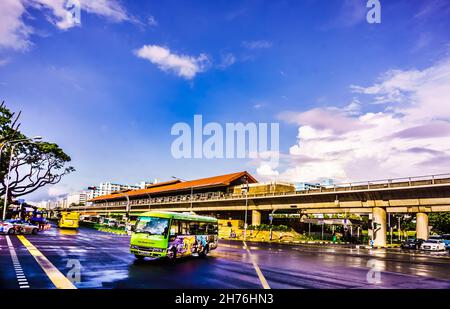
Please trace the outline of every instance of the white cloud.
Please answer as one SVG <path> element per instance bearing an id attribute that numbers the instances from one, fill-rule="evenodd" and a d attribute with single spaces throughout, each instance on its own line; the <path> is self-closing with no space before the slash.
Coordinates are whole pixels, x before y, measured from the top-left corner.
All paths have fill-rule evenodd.
<path id="1" fill-rule="evenodd" d="M 278 176 L 279 174 L 279 172 L 271 168 L 272 167 L 268 164 L 264 163 L 257 168 L 257 174 L 263 177 L 269 177 Z"/>
<path id="2" fill-rule="evenodd" d="M 188 79 L 194 78 L 197 73 L 204 71 L 209 64 L 209 59 L 205 54 L 201 54 L 197 57 L 194 57 L 186 55 L 178 55 L 171 52 L 168 48 L 156 45 L 144 45 L 134 53 L 139 57 L 145 59 L 158 66 L 162 71 L 172 71 L 179 76 Z"/>
<path id="3" fill-rule="evenodd" d="M 220 68 L 226 68 L 232 65 L 236 62 L 236 58 L 232 53 L 228 53 L 224 55 L 222 55 L 221 63 L 219 65 Z"/>
<path id="4" fill-rule="evenodd" d="M 321 28 L 325 30 L 350 27 L 354 26 L 364 21 L 365 21 L 367 13 L 366 3 L 367 1 L 344 0 L 340 2 L 341 6 L 333 16 L 333 20 L 331 20 Z"/>
<path id="5" fill-rule="evenodd" d="M 278 175 L 280 179 L 292 181 L 311 181 L 326 178 L 332 178 L 338 181 L 377 179 L 449 172 L 450 156 L 450 59 L 446 59 L 428 68 L 422 70 L 390 71 L 380 77 L 379 82 L 369 87 L 352 86 L 352 88 L 363 95 L 368 95 L 376 104 L 382 101 L 387 107 L 378 112 L 361 112 L 359 101 L 353 101 L 350 105 L 343 108 L 332 107 L 326 108 L 318 108 L 299 113 L 287 112 L 281 114 L 280 118 L 288 122 L 299 124 L 298 142 L 290 148 L 288 167 Z M 303 161 L 302 158 L 311 158 Z"/>
<path id="6" fill-rule="evenodd" d="M 81 4 L 81 8 L 87 12 L 108 18 L 110 20 L 117 22 L 129 21 L 133 21 L 133 17 L 129 16 L 124 8 L 120 5 L 118 1 L 114 0 L 80 0 Z"/>
<path id="7" fill-rule="evenodd" d="M 117 22 L 128 21 L 132 19 L 132 18 L 128 16 L 124 8 L 115 0 L 74 0 L 73 3 L 79 3 L 81 10 L 85 11 L 85 12 L 102 16 L 112 21 Z M 31 2 L 35 7 L 40 6 L 51 10 L 52 14 L 47 17 L 53 23 L 60 29 L 65 30 L 75 26 L 74 19 L 70 18 L 70 14 L 68 14 L 68 10 L 65 8 L 66 0 L 31 0 Z"/>
<path id="8" fill-rule="evenodd" d="M 25 8 L 22 2 L 17 0 L 2 0 L 0 3 L 0 47 L 9 48 L 16 50 L 25 50 L 30 47 L 31 43 L 28 39 L 29 36 L 32 31 L 30 27 L 25 24 L 22 19 L 22 16 L 25 11 Z"/>
<path id="9" fill-rule="evenodd" d="M 48 21 L 52 23 L 60 29 L 65 30 L 75 26 L 74 19 L 70 18 L 68 12 L 65 7 L 65 0 L 33 0 L 28 3 L 35 8 L 42 10 L 49 11 L 52 13 L 46 15 Z"/>
<path id="10" fill-rule="evenodd" d="M 5 59 L 0 59 L 0 66 L 2 66 L 7 65 L 10 61 L 10 59 L 8 58 L 3 58 Z"/>
<path id="11" fill-rule="evenodd" d="M 158 21 L 153 17 L 155 16 L 149 16 L 147 20 L 147 24 L 150 26 L 154 26 L 155 27 L 159 25 Z"/>
<path id="12" fill-rule="evenodd" d="M 67 192 L 70 192 L 70 187 L 69 189 L 67 185 L 60 184 L 56 184 L 58 185 L 54 185 L 48 188 L 48 196 L 52 198 L 56 197 L 60 197 L 65 195 L 69 193 Z"/>
<path id="13" fill-rule="evenodd" d="M 251 49 L 263 49 L 270 48 L 272 45 L 272 43 L 268 41 L 264 40 L 260 40 L 258 41 L 245 41 L 241 44 L 246 48 Z"/>
<path id="14" fill-rule="evenodd" d="M 33 33 L 33 29 L 25 23 L 24 19 L 28 6 L 38 10 L 45 11 L 47 19 L 58 28 L 62 30 L 66 30 L 78 25 L 70 16 L 69 12 L 65 9 L 66 0 L 2 0 L 0 3 L 0 48 L 8 48 L 16 50 L 27 50 L 31 44 L 29 37 Z M 82 12 L 94 14 L 104 17 L 111 21 L 117 22 L 128 21 L 134 21 L 134 18 L 128 15 L 124 8 L 115 0 L 74 0 L 74 3 L 79 2 Z"/>

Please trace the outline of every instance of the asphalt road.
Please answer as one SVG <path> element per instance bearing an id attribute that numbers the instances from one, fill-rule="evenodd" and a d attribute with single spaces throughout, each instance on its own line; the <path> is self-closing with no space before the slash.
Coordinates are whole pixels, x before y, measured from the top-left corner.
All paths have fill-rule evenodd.
<path id="1" fill-rule="evenodd" d="M 448 253 L 421 253 L 412 251 L 352 249 L 335 246 L 325 247 L 306 245 L 293 246 L 278 244 L 262 244 L 248 243 L 248 251 L 241 242 L 220 241 L 218 249 L 211 252 L 207 258 L 192 257 L 181 259 L 174 263 L 150 260 L 138 261 L 128 252 L 129 236 L 119 236 L 82 228 L 77 231 L 67 231 L 54 228 L 36 235 L 24 236 L 37 250 L 26 247 L 18 237 L 0 235 L 0 288 L 31 288 L 40 289 L 55 288 L 55 278 L 57 273 L 75 279 L 74 286 L 80 288 L 263 288 L 264 281 L 272 288 L 412 288 L 450 288 L 450 257 Z"/>

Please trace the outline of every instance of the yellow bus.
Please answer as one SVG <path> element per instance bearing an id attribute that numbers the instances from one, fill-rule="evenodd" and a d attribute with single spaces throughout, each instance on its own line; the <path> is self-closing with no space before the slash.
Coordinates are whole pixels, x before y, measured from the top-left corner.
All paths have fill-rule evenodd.
<path id="1" fill-rule="evenodd" d="M 61 212 L 60 216 L 61 216 L 58 222 L 58 227 L 61 228 L 70 228 L 77 229 L 79 226 L 79 220 L 80 214 L 77 212 Z"/>

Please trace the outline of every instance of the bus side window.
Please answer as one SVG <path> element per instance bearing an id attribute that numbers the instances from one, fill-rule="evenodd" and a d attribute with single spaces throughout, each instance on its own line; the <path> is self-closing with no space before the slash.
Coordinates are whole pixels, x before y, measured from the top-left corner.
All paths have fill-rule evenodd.
<path id="1" fill-rule="evenodd" d="M 207 227 L 207 234 L 217 234 L 218 230 L 218 228 L 217 224 L 208 224 Z"/>
<path id="2" fill-rule="evenodd" d="M 170 231 L 170 236 L 176 236 L 180 234 L 179 231 L 179 221 L 177 220 L 172 220 Z"/>
<path id="3" fill-rule="evenodd" d="M 189 225 L 189 231 L 191 235 L 201 235 L 201 233 L 199 231 L 199 223 L 197 222 L 190 222 Z"/>
<path id="4" fill-rule="evenodd" d="M 189 232 L 189 222 L 185 221 L 181 221 L 180 223 L 181 227 L 181 235 L 190 235 Z"/>
<path id="5" fill-rule="evenodd" d="M 207 223 L 200 223 L 199 226 L 199 235 L 207 235 Z"/>

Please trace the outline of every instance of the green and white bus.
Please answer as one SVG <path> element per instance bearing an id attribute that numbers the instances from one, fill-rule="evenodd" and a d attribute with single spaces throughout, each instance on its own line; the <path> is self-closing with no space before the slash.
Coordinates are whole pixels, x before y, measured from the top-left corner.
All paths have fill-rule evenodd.
<path id="1" fill-rule="evenodd" d="M 204 257 L 212 250 L 217 248 L 218 238 L 218 221 L 216 218 L 185 213 L 181 213 L 157 211 L 144 212 L 139 216 L 132 230 L 132 234 L 130 242 L 130 251 L 139 259 L 146 257 L 159 258 L 166 257 L 173 260 L 179 257 L 197 254 Z"/>

